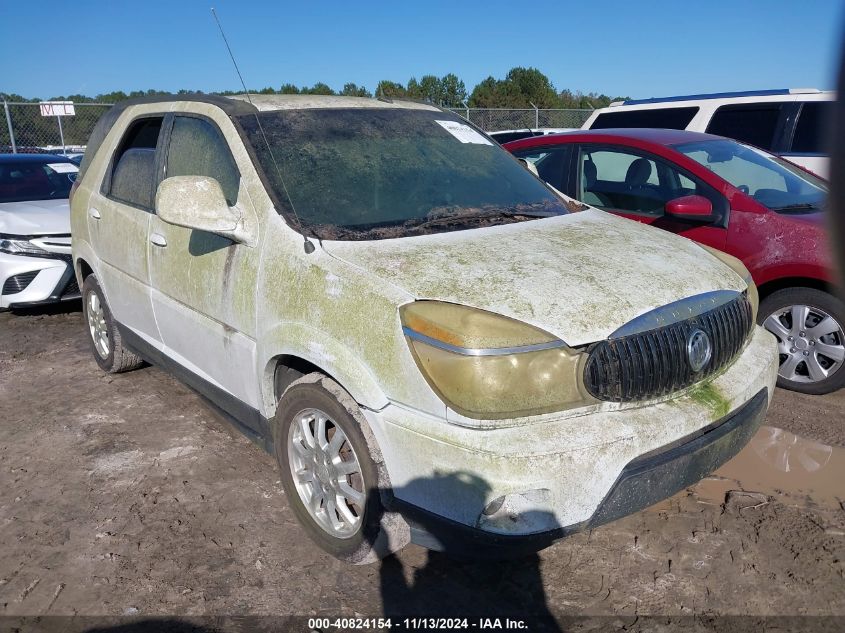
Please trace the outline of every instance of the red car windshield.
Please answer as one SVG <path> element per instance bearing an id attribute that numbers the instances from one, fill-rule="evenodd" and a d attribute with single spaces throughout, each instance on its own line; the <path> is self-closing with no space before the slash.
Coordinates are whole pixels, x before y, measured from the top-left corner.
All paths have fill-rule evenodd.
<path id="1" fill-rule="evenodd" d="M 726 139 L 694 142 L 675 145 L 675 149 L 699 163 L 770 209 L 781 212 L 809 212 L 821 210 L 827 195 L 827 182 L 767 152 Z"/>

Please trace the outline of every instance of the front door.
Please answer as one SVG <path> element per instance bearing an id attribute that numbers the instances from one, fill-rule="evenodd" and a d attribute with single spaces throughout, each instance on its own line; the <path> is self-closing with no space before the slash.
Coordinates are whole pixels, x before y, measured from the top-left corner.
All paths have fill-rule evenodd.
<path id="1" fill-rule="evenodd" d="M 150 271 L 153 308 L 168 355 L 214 388 L 217 395 L 229 396 L 256 409 L 260 406 L 259 387 L 255 378 L 255 300 L 259 250 L 213 234 L 168 224 L 153 215 L 150 227 Z M 163 157 L 163 178 L 175 176 L 209 176 L 219 181 L 229 205 L 246 214 L 255 214 L 249 199 L 241 186 L 240 172 L 226 140 L 216 123 L 205 117 L 176 114 L 168 126 Z M 217 402 L 228 409 L 227 403 Z"/>

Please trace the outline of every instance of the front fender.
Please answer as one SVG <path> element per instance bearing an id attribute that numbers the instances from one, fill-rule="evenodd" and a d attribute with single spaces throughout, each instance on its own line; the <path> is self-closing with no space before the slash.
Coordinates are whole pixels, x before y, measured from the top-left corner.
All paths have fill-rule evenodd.
<path id="1" fill-rule="evenodd" d="M 315 365 L 341 385 L 359 404 L 374 410 L 380 410 L 390 402 L 376 380 L 375 375 L 359 358 L 356 354 L 342 343 L 324 332 L 301 323 L 283 322 L 264 333 L 260 339 L 265 342 L 258 348 L 259 374 L 262 378 L 262 396 L 266 417 L 271 418 L 276 409 L 274 378 L 277 357 L 285 355 L 297 357 Z"/>

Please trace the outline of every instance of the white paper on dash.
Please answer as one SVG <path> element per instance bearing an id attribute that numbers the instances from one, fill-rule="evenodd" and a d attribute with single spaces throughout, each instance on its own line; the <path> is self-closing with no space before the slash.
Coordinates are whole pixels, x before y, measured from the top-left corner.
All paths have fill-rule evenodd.
<path id="1" fill-rule="evenodd" d="M 444 128 L 448 132 L 462 143 L 467 143 L 487 145 L 492 145 L 494 144 L 469 126 L 455 121 L 445 120 L 435 120 L 435 122 Z"/>
<path id="2" fill-rule="evenodd" d="M 57 173 L 75 173 L 78 171 L 78 167 L 71 163 L 48 163 L 47 166 Z"/>

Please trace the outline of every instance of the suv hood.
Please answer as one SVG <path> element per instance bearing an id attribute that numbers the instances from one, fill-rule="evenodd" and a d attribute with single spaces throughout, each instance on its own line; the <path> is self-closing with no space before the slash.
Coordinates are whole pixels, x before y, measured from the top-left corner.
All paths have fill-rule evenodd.
<path id="1" fill-rule="evenodd" d="M 67 199 L 52 199 L 48 200 L 0 203 L 0 233 L 14 235 L 29 236 L 55 234 L 70 234 L 69 203 Z"/>
<path id="2" fill-rule="evenodd" d="M 562 339 L 572 347 L 604 339 L 625 323 L 658 307 L 690 296 L 721 289 L 745 291 L 745 282 L 728 267 L 688 239 L 595 209 L 563 216 L 492 227 L 406 238 L 372 241 L 323 241 L 326 252 L 406 291 L 415 298 L 452 302 L 494 312 L 534 325 Z"/>

